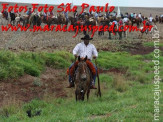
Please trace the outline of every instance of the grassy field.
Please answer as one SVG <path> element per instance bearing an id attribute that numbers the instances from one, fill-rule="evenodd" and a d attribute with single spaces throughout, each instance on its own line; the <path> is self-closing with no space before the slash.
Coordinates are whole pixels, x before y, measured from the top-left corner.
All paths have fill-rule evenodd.
<path id="1" fill-rule="evenodd" d="M 145 55 L 132 55 L 127 52 L 119 52 L 99 51 L 98 66 L 102 71 L 100 75 L 100 79 L 102 87 L 102 98 L 98 98 L 96 95 L 96 91 L 91 91 L 90 101 L 79 102 L 75 102 L 74 94 L 73 90 L 69 90 L 69 97 L 65 98 L 55 98 L 50 96 L 46 96 L 42 99 L 35 99 L 27 103 L 19 105 L 17 103 L 4 106 L 0 108 L 0 121 L 9 122 L 22 121 L 26 122 L 37 121 L 45 122 L 58 121 L 98 121 L 108 121 L 113 122 L 117 121 L 132 122 L 152 122 L 154 113 L 153 111 L 154 107 L 153 100 L 154 102 L 153 90 L 153 69 L 154 65 L 152 61 L 153 57 L 153 52 Z M 51 67 L 57 69 L 65 69 L 70 65 L 73 60 L 73 56 L 69 53 L 62 51 L 58 51 L 54 53 L 50 53 L 46 52 L 38 53 L 25 52 L 15 53 L 8 51 L 0 51 L 0 62 L 2 62 L 0 65 L 0 78 L 2 81 L 9 78 L 18 78 L 25 73 L 37 77 L 39 77 L 41 73 L 45 71 L 45 67 Z M 160 108 L 163 108 L 163 96 L 161 96 L 160 101 Z M 163 114 L 160 110 L 160 121 L 163 121 Z M 31 117 L 27 117 L 27 111 L 31 111 Z M 160 61 L 163 62 L 163 54 L 161 51 Z M 163 80 L 160 83 L 160 89 L 163 89 Z M 147 46 L 153 45 L 149 43 L 145 43 L 146 47 Z M 163 68 L 160 69 L 160 74 L 163 74 Z M 162 67 L 163 65 L 161 62 L 160 67 Z"/>

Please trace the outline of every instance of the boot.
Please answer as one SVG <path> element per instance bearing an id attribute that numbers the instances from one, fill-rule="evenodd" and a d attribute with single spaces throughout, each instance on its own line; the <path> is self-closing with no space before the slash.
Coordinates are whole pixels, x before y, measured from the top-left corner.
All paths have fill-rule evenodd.
<path id="1" fill-rule="evenodd" d="M 94 86 L 96 85 L 91 85 L 90 89 L 98 89 Z"/>

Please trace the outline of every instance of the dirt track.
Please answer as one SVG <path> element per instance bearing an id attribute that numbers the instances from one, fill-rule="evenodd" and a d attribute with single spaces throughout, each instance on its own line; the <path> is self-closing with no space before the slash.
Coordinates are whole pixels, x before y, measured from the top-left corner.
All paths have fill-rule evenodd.
<path id="1" fill-rule="evenodd" d="M 27 51 L 42 51 L 46 50 L 47 51 L 52 52 L 55 50 L 65 50 L 71 52 L 72 52 L 73 47 L 78 43 L 81 42 L 80 38 L 83 37 L 83 33 L 79 33 L 74 39 L 73 37 L 75 34 L 75 32 L 53 32 L 55 31 L 49 32 L 29 32 L 31 31 L 23 32 L 19 31 L 15 32 L 9 31 L 5 32 L 1 32 L 1 29 L 0 31 L 0 49 L 9 49 L 13 51 L 22 51 L 20 50 Z M 156 14 L 158 15 L 162 14 L 163 8 L 127 8 L 122 7 L 121 10 L 123 13 L 127 12 L 131 13 L 130 12 L 142 13 L 142 15 L 149 16 L 151 12 L 154 18 Z M 101 37 L 98 36 L 97 33 L 95 33 L 94 38 L 92 42 L 97 48 L 101 48 L 103 46 L 109 41 L 108 38 L 108 32 L 105 32 L 105 35 Z M 136 40 L 141 40 L 137 38 L 139 37 L 140 32 L 131 32 L 133 33 L 129 33 L 127 39 L 123 38 L 123 40 L 131 40 L 135 41 Z M 161 24 L 157 23 L 157 26 L 160 33 L 160 38 L 163 39 L 163 24 Z M 144 34 L 142 40 L 145 41 L 151 41 L 152 34 L 146 35 Z M 54 11 L 54 15 L 58 14 L 57 13 L 55 9 Z M 72 16 L 72 13 L 69 13 L 69 16 Z M 10 3 L 10 5 L 14 5 L 14 3 Z M 0 11 L 2 8 L 2 6 L 0 6 Z M 26 5 L 24 4 L 17 4 L 20 5 Z M 44 25 L 43 23 L 42 26 Z M 113 39 L 114 41 L 114 36 Z"/>

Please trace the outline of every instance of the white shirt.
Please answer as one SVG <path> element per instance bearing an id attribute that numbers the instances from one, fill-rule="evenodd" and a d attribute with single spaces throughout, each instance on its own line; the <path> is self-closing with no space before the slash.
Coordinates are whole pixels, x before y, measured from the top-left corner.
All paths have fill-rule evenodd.
<path id="1" fill-rule="evenodd" d="M 95 13 L 95 18 L 99 17 L 98 16 L 98 13 Z"/>
<path id="2" fill-rule="evenodd" d="M 74 55 L 78 54 L 77 55 L 81 57 L 79 58 L 85 58 L 87 56 L 88 59 L 92 60 L 92 56 L 96 56 L 97 58 L 98 54 L 98 53 L 94 45 L 90 43 L 86 46 L 84 43 L 85 42 L 80 42 L 82 43 L 77 44 L 73 50 L 73 55 Z"/>
<path id="3" fill-rule="evenodd" d="M 136 15 L 135 13 L 134 18 L 136 18 L 137 14 Z"/>
<path id="4" fill-rule="evenodd" d="M 117 25 L 118 24 L 116 20 L 112 22 L 116 23 L 114 24 Z"/>
<path id="5" fill-rule="evenodd" d="M 123 20 L 123 22 L 128 22 L 129 19 L 125 17 Z"/>
<path id="6" fill-rule="evenodd" d="M 149 21 L 152 22 L 153 18 L 154 17 L 149 17 Z"/>

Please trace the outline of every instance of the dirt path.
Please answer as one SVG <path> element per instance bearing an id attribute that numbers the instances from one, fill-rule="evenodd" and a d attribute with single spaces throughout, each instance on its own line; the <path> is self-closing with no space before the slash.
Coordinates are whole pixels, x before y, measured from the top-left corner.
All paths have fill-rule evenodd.
<path id="1" fill-rule="evenodd" d="M 67 94 L 65 90 L 65 86 L 67 85 L 67 77 L 65 71 L 66 70 L 58 70 L 50 68 L 47 68 L 45 72 L 38 78 L 25 74 L 25 75 L 17 79 L 15 79 L 3 81 L 0 82 L 0 95 L 1 97 L 0 102 L 0 106 L 12 103 L 18 103 L 27 102 L 35 98 L 39 98 L 42 99 L 46 94 L 56 97 L 67 97 Z"/>

